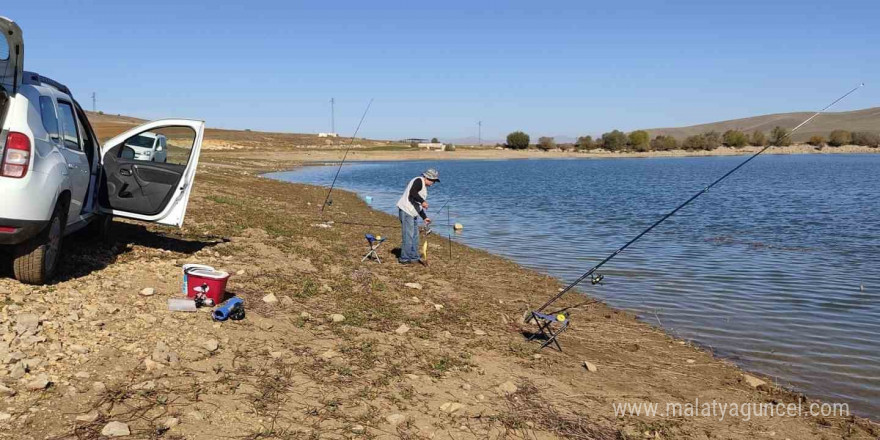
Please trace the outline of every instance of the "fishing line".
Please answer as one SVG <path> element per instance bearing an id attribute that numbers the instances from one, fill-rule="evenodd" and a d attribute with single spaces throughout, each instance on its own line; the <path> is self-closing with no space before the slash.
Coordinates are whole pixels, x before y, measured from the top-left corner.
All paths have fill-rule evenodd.
<path id="1" fill-rule="evenodd" d="M 332 192 L 348 153 L 350 150 L 355 140 L 361 126 L 371 106 L 373 99 L 371 98 L 360 120 L 345 152 L 341 162 L 332 182 L 327 195 L 321 209 L 322 218 L 323 216 L 324 210 L 328 203 L 332 204 L 332 200 L 330 199 Z"/>
<path id="2" fill-rule="evenodd" d="M 603 280 L 604 276 L 600 274 L 594 275 L 596 271 L 656 227 L 683 208 L 708 191 L 717 184 L 769 149 L 773 145 L 767 145 L 713 182 L 662 217 L 646 229 L 590 269 L 573 282 L 556 294 L 535 311 L 541 312 L 555 302 L 569 291 L 589 277 L 591 280 L 592 284 L 597 284 Z M 816 117 L 860 88 L 865 84 L 861 83 L 814 114 L 803 121 L 788 133 L 788 137 Z"/>

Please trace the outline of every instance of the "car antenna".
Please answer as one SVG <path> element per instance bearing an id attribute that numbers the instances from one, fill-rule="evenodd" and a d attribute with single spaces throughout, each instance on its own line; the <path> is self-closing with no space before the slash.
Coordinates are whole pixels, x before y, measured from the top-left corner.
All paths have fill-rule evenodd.
<path id="1" fill-rule="evenodd" d="M 323 217 L 324 210 L 327 205 L 332 205 L 331 195 L 334 187 L 347 155 L 350 150 L 362 124 L 370 108 L 374 98 L 371 98 L 357 126 L 355 131 L 350 140 L 349 144 L 346 149 L 330 187 L 324 202 L 321 208 L 321 213 Z"/>
<path id="2" fill-rule="evenodd" d="M 656 227 L 709 190 L 771 147 L 773 145 L 767 145 L 694 195 L 655 222 L 646 229 L 591 268 L 577 279 L 561 290 L 530 315 L 529 320 L 533 319 L 536 313 L 542 312 L 583 281 L 590 278 L 592 284 L 599 284 L 605 277 L 600 274 L 596 274 L 596 271 Z M 816 117 L 865 85 L 861 83 L 800 123 L 787 134 L 789 136 Z"/>

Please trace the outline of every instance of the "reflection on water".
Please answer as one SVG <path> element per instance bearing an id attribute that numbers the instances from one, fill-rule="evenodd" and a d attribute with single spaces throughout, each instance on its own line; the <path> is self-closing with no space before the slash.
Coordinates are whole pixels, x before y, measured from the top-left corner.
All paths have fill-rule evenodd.
<path id="1" fill-rule="evenodd" d="M 880 155 L 762 156 L 687 207 L 605 266 L 605 286 L 582 288 L 613 305 L 633 310 L 653 319 L 656 315 L 668 331 L 707 346 L 747 368 L 775 377 L 778 381 L 830 401 L 848 401 L 859 413 L 880 415 Z M 742 160 L 736 157 L 690 158 L 360 163 L 343 167 L 337 186 L 373 197 L 373 207 L 397 215 L 394 205 L 408 179 L 430 166 L 439 169 L 443 181 L 430 189 L 431 206 L 438 207 L 449 200 L 451 218 L 467 226 L 458 240 L 511 259 L 569 282 L 651 224 L 656 219 Z M 328 185 L 337 169 L 333 167 L 307 167 L 298 171 L 270 174 L 276 179 Z M 433 215 L 444 224 L 446 213 Z"/>

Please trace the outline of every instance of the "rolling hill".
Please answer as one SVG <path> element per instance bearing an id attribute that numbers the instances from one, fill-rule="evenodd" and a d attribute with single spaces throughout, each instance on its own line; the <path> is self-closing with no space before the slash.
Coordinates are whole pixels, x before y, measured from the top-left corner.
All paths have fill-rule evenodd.
<path id="1" fill-rule="evenodd" d="M 680 140 L 692 135 L 713 131 L 721 133 L 731 129 L 736 129 L 749 133 L 758 130 L 768 133 L 776 126 L 781 126 L 790 130 L 815 112 L 793 112 L 758 116 L 675 128 L 657 128 L 647 129 L 651 136 L 662 135 L 670 135 Z M 820 135 L 827 138 L 831 130 L 840 129 L 852 131 L 865 131 L 880 133 L 880 106 L 866 109 L 842 112 L 830 112 L 822 114 L 794 134 L 794 141 L 805 141 L 813 135 Z"/>

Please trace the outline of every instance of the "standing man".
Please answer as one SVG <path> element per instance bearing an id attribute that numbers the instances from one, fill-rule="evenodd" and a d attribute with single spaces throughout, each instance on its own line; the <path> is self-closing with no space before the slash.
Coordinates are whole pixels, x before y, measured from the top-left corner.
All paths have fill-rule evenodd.
<path id="1" fill-rule="evenodd" d="M 409 264 L 415 261 L 427 266 L 425 261 L 420 258 L 419 249 L 418 217 L 422 218 L 427 226 L 431 223 L 431 219 L 427 217 L 426 210 L 429 206 L 427 202 L 427 188 L 439 181 L 439 174 L 434 168 L 426 170 L 422 175 L 410 180 L 402 196 L 397 203 L 399 210 L 399 217 L 402 227 L 402 242 L 399 261 L 402 264 Z"/>

